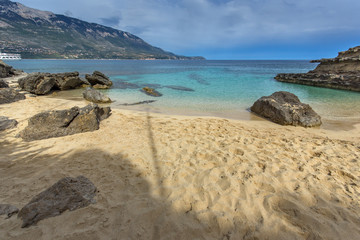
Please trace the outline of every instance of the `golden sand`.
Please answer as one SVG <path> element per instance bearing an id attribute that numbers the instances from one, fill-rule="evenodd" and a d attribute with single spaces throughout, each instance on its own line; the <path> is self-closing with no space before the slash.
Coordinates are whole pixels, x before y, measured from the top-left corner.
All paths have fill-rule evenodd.
<path id="1" fill-rule="evenodd" d="M 17 128 L 0 133 L 0 203 L 9 203 L 21 208 L 35 196 L 66 176 L 74 177 L 82 175 L 90 179 L 97 188 L 96 203 L 78 210 L 65 212 L 59 216 L 43 220 L 28 228 L 21 228 L 21 220 L 14 216 L 9 219 L 0 218 L 0 239 L 210 239 L 360 239 L 360 123 L 348 131 L 335 131 L 281 126 L 265 121 L 239 121 L 216 118 L 160 115 L 146 112 L 137 112 L 115 109 L 111 117 L 101 122 L 99 131 L 30 142 L 25 142 L 15 136 L 27 125 L 27 119 L 35 114 L 45 110 L 86 106 L 86 101 L 77 102 L 45 97 L 36 97 L 10 104 L 0 105 L 1 115 L 16 119 L 19 123 Z"/>

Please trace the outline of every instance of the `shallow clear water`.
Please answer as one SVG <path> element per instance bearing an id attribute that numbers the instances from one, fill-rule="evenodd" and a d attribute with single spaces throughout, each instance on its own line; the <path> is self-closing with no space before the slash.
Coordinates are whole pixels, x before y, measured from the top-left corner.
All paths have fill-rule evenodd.
<path id="1" fill-rule="evenodd" d="M 59 72 L 78 71 L 82 76 L 86 73 L 91 73 L 95 70 L 99 70 L 109 76 L 114 83 L 113 88 L 105 91 L 115 102 L 112 107 L 136 109 L 140 110 L 149 109 L 153 111 L 176 114 L 207 115 L 247 119 L 250 115 L 246 110 L 261 96 L 269 95 L 276 91 L 288 91 L 297 95 L 301 101 L 310 104 L 323 118 L 331 120 L 348 120 L 352 122 L 360 122 L 360 93 L 277 82 L 273 78 L 278 73 L 295 73 L 306 72 L 315 68 L 316 64 L 305 61 L 168 61 L 164 60 L 156 61 L 116 60 L 22 60 L 7 62 L 14 67 L 22 69 L 26 72 Z M 149 97 L 138 90 L 144 86 L 154 87 L 164 95 L 158 98 Z M 134 107 L 127 107 L 119 104 L 139 102 L 146 100 L 157 100 L 153 103 Z M 124 82 L 133 84 L 134 88 L 124 89 Z M 81 91 L 73 91 L 72 93 L 81 96 Z M 186 88 L 193 91 L 178 90 L 179 87 Z"/>

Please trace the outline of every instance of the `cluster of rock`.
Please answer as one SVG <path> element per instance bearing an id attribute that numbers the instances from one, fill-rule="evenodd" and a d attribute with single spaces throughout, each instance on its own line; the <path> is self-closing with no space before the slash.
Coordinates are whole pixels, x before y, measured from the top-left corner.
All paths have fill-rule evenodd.
<path id="1" fill-rule="evenodd" d="M 54 217 L 61 214 L 67 210 L 73 211 L 74 210 L 85 207 L 96 202 L 94 198 L 96 194 L 96 187 L 90 180 L 83 176 L 79 176 L 75 178 L 69 177 L 63 178 L 46 190 L 36 196 L 20 210 L 15 206 L 8 204 L 0 204 L 0 215 L 6 215 L 8 219 L 14 214 L 18 213 L 18 217 L 23 220 L 22 228 L 31 226 L 35 224 L 39 221 L 50 217 Z"/>
<path id="2" fill-rule="evenodd" d="M 290 73 L 291 74 L 281 73 L 274 78 L 279 81 L 284 82 L 300 84 L 313 86 L 330 88 L 346 90 L 356 91 L 360 92 L 360 46 L 357 46 L 346 51 L 340 52 L 336 58 L 314 60 L 310 62 L 319 62 L 320 64 L 313 70 L 306 73 L 296 73 L 298 74 Z"/>
<path id="3" fill-rule="evenodd" d="M 25 91 L 38 95 L 45 95 L 55 90 L 65 90 L 74 89 L 82 87 L 93 87 L 87 89 L 83 94 L 84 98 L 89 101 L 97 103 L 107 103 L 112 101 L 100 92 L 91 88 L 107 89 L 111 87 L 113 83 L 107 76 L 102 73 L 98 71 L 94 71 L 92 75 L 86 73 L 85 79 L 81 79 L 78 72 L 56 73 L 32 73 L 27 76 L 23 78 L 19 79 L 18 83 L 20 88 Z"/>
<path id="4" fill-rule="evenodd" d="M 45 111 L 35 115 L 28 120 L 28 126 L 18 135 L 26 141 L 30 141 L 58 137 L 91 131 L 99 130 L 99 123 L 110 116 L 111 112 L 110 107 L 100 107 L 95 104 L 90 104 L 82 108 L 74 107 L 70 109 L 62 110 Z"/>
<path id="5" fill-rule="evenodd" d="M 37 73 L 32 73 L 25 77 L 18 80 L 18 82 L 21 89 L 37 95 L 44 95 L 49 93 L 53 90 L 65 90 L 72 89 L 80 87 L 87 83 L 81 79 L 78 72 L 58 73 L 54 74 L 48 73 Z"/>
<path id="6" fill-rule="evenodd" d="M 255 102 L 251 108 L 251 111 L 265 118 L 269 119 L 274 122 L 283 125 L 288 125 L 308 127 L 313 127 L 321 125 L 321 117 L 307 104 L 301 103 L 298 97 L 291 93 L 283 91 L 279 91 L 281 92 L 276 92 L 269 96 L 262 97 Z"/>

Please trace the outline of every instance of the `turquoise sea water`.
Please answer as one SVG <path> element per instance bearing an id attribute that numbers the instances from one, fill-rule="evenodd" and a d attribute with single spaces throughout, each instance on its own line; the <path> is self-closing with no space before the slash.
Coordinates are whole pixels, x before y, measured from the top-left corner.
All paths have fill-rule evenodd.
<path id="1" fill-rule="evenodd" d="M 271 94 L 276 91 L 288 91 L 297 95 L 301 101 L 310 104 L 324 119 L 360 122 L 360 93 L 276 82 L 273 78 L 278 73 L 297 73 L 306 72 L 315 68 L 316 64 L 305 61 L 192 61 L 168 61 L 164 60 L 154 61 L 120 60 L 22 60 L 7 62 L 14 67 L 22 69 L 26 72 L 59 72 L 78 71 L 82 76 L 95 70 L 99 70 L 109 76 L 114 83 L 113 89 L 104 91 L 115 101 L 112 105 L 113 107 L 133 109 L 175 114 L 204 115 L 227 117 L 233 118 L 248 119 L 250 115 L 247 110 L 256 100 L 262 96 Z M 138 90 L 145 85 L 155 88 L 164 95 L 158 98 L 149 97 Z M 133 103 L 146 100 L 157 100 L 149 105 L 129 106 L 122 106 L 121 103 Z M 81 97 L 81 91 L 72 91 L 71 95 Z"/>

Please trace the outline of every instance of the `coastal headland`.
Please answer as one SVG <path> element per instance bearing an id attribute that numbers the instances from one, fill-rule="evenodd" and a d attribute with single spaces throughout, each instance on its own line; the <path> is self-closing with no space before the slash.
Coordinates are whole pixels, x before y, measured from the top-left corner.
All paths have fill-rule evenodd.
<path id="1" fill-rule="evenodd" d="M 316 63 L 320 63 L 315 69 L 306 73 L 281 73 L 276 76 L 275 79 L 281 82 L 285 82 L 321 87 L 353 91 L 360 92 L 360 46 L 356 46 L 358 47 L 351 48 L 346 51 L 339 52 L 337 57 L 333 58 L 327 58 L 318 60 L 314 60 L 310 62 Z"/>
<path id="2" fill-rule="evenodd" d="M 28 124 L 28 119 L 42 111 L 68 109 L 75 106 L 84 107 L 89 103 L 85 100 L 75 101 L 45 96 L 37 96 L 11 103 L 0 105 L 1 114 L 17 121 L 17 127 L 0 132 L 0 203 L 12 204 L 20 209 L 34 197 L 64 177 L 86 176 L 96 187 L 96 203 L 73 211 L 66 211 L 59 216 L 47 218 L 28 228 L 21 228 L 22 220 L 13 215 L 10 219 L 0 218 L 0 238 L 5 239 L 308 239 L 357 239 L 360 235 L 359 173 L 360 145 L 360 124 L 355 124 L 351 131 L 331 130 L 277 125 L 267 121 L 241 121 L 218 118 L 178 116 L 114 109 L 110 117 L 100 122 L 100 130 L 61 137 L 25 142 L 17 136 Z"/>

